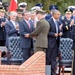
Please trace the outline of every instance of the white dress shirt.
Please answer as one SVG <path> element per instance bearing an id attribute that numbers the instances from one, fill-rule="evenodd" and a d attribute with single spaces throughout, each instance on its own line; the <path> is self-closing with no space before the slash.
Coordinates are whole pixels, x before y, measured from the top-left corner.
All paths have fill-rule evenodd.
<path id="1" fill-rule="evenodd" d="M 16 30 L 16 22 L 11 20 L 10 20 L 13 24 Z"/>

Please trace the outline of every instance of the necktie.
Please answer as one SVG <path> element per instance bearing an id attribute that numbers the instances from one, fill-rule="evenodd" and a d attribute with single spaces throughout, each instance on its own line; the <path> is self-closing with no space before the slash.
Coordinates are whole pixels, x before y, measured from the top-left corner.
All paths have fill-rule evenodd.
<path id="1" fill-rule="evenodd" d="M 32 22 L 34 26 L 34 21 L 32 21 Z"/>
<path id="2" fill-rule="evenodd" d="M 58 21 L 55 21 L 56 31 L 57 35 L 58 33 Z"/>
<path id="3" fill-rule="evenodd" d="M 29 21 L 27 23 L 30 30 L 30 25 Z"/>

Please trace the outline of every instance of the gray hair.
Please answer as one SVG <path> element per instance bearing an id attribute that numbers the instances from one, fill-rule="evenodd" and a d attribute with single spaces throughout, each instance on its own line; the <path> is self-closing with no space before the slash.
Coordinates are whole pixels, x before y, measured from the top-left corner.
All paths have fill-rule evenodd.
<path id="1" fill-rule="evenodd" d="M 35 11 L 31 11 L 31 14 L 36 14 L 36 12 Z"/>
<path id="2" fill-rule="evenodd" d="M 52 10 L 52 15 L 56 14 L 57 12 L 61 12 L 60 11 L 55 9 L 56 10 Z"/>
<path id="3" fill-rule="evenodd" d="M 9 16 L 15 16 L 13 15 L 17 16 L 17 12 L 13 11 L 11 12 L 10 12 Z"/>

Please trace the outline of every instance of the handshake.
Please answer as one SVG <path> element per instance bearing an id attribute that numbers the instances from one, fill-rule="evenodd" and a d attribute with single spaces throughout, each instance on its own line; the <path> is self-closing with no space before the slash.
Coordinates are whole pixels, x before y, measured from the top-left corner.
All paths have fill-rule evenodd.
<path id="1" fill-rule="evenodd" d="M 28 38 L 30 37 L 29 34 L 24 34 L 25 37 Z"/>
<path id="2" fill-rule="evenodd" d="M 32 37 L 33 38 L 37 38 L 37 36 L 30 36 L 30 33 L 29 35 L 28 33 L 23 35 L 27 38 Z"/>

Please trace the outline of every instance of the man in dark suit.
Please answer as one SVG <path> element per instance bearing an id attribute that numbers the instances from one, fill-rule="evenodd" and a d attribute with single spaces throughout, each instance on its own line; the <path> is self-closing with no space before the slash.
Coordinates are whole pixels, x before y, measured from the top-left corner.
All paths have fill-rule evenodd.
<path id="1" fill-rule="evenodd" d="M 13 11 L 9 13 L 11 14 L 9 15 L 10 17 L 10 21 L 7 21 L 5 25 L 6 35 L 6 46 L 9 54 L 9 46 L 8 48 L 9 44 L 9 38 L 12 37 L 17 37 L 19 33 L 18 34 L 19 30 L 19 26 L 17 22 L 16 21 L 17 13 Z M 9 58 L 10 60 L 10 55 L 7 55 L 7 60 L 8 62 L 6 63 L 10 64 Z"/>
<path id="2" fill-rule="evenodd" d="M 56 75 L 56 64 L 57 66 L 56 59 L 58 54 L 59 40 L 60 40 L 59 37 L 62 36 L 62 32 L 60 32 L 59 25 L 58 21 L 60 16 L 60 12 L 58 10 L 54 10 L 52 14 L 52 18 L 49 20 L 50 28 L 48 36 L 48 49 L 46 51 L 46 63 L 47 65 L 51 65 L 51 75 Z"/>
<path id="3" fill-rule="evenodd" d="M 6 36 L 6 46 L 8 49 L 8 41 L 10 37 L 17 37 L 18 36 L 19 26 L 17 22 L 16 21 L 17 13 L 13 11 L 10 13 L 10 21 L 9 21 L 5 24 Z"/>
<path id="4" fill-rule="evenodd" d="M 48 46 L 48 41 L 47 37 L 49 30 L 50 27 L 48 22 L 46 21 L 44 17 L 45 13 L 45 11 L 41 10 L 37 10 L 36 14 L 39 21 L 37 23 L 37 29 L 36 27 L 35 31 L 31 32 L 33 33 L 28 34 L 27 33 L 25 37 L 36 37 L 35 48 L 35 52 L 40 51 L 44 51 L 45 53 Z"/>
<path id="5" fill-rule="evenodd" d="M 34 39 L 25 37 L 25 34 L 30 33 L 32 32 L 34 28 L 32 24 L 30 24 L 29 20 L 30 16 L 30 12 L 29 11 L 25 11 L 24 13 L 23 11 L 23 19 L 20 23 L 19 26 L 20 24 L 20 37 L 21 41 L 20 45 L 23 51 L 23 62 L 27 60 L 31 55 L 31 51 L 33 50 L 31 50 L 33 47 L 33 40 Z"/>

